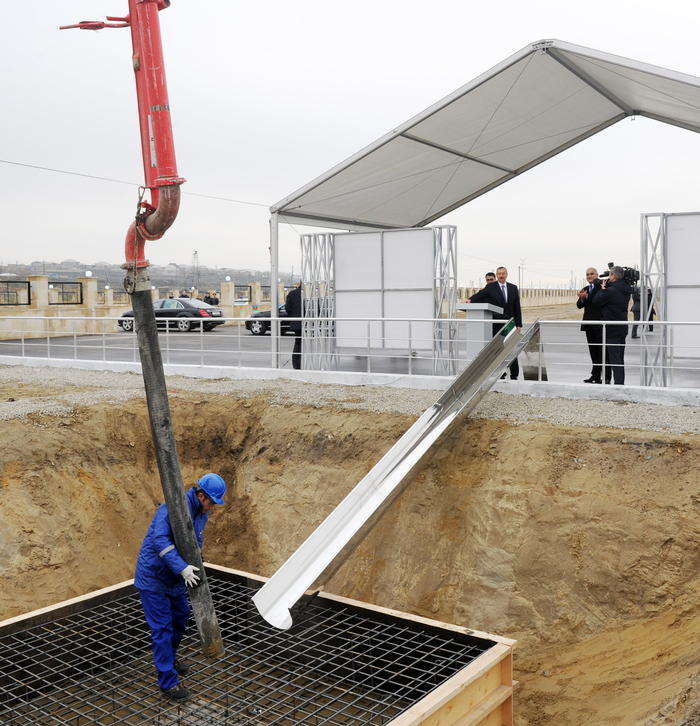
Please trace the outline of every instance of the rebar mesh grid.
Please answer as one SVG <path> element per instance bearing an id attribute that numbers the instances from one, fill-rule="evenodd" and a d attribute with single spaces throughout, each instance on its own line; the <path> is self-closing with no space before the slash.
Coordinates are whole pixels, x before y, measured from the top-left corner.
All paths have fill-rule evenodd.
<path id="1" fill-rule="evenodd" d="M 362 726 L 387 724 L 495 644 L 488 641 L 322 599 L 313 600 L 288 632 L 275 629 L 261 618 L 251 601 L 256 586 L 242 578 L 232 581 L 211 577 L 210 584 L 227 651 L 226 658 L 209 665 L 200 655 L 196 628 L 190 625 L 179 652 L 193 667 L 182 680 L 194 695 L 184 703 L 174 703 L 160 695 L 150 649 L 150 633 L 145 623 L 138 594 L 131 590 L 110 602 L 5 636 L 0 632 L 0 723 L 9 726 L 75 726 L 123 724 L 145 724 L 195 726 Z"/>

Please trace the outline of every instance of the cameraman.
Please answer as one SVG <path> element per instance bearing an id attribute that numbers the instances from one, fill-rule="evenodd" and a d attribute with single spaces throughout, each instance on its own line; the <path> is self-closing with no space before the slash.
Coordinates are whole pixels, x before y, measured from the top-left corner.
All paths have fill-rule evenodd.
<path id="1" fill-rule="evenodd" d="M 586 272 L 587 285 L 578 292 L 577 308 L 583 309 L 583 319 L 584 323 L 580 328 L 586 334 L 592 366 L 590 377 L 582 381 L 585 383 L 602 384 L 602 325 L 586 324 L 586 321 L 598 321 L 602 319 L 601 309 L 593 306 L 593 301 L 602 288 L 596 268 L 588 268 Z M 607 367 L 606 372 L 606 383 L 610 383 L 611 371 Z"/>
<path id="2" fill-rule="evenodd" d="M 624 279 L 624 269 L 620 266 L 613 266 L 610 270 L 609 278 L 602 280 L 600 290 L 593 300 L 593 306 L 600 308 L 602 321 L 625 321 L 625 325 L 608 325 L 605 332 L 606 348 L 606 378 L 608 365 L 611 369 L 615 385 L 624 385 L 625 376 L 624 363 L 625 341 L 628 332 L 629 304 L 633 289 Z"/>

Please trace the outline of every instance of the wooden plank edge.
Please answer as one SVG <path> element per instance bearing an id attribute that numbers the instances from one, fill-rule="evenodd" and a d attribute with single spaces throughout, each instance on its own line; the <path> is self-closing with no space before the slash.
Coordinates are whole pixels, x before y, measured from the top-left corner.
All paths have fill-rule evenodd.
<path id="1" fill-rule="evenodd" d="M 477 726 L 497 708 L 513 695 L 513 686 L 509 686 L 501 685 L 484 699 L 473 709 L 467 714 L 453 724 L 453 726 Z"/>
<path id="2" fill-rule="evenodd" d="M 354 600 L 340 596 L 322 592 L 319 597 L 325 597 L 340 603 L 344 603 L 365 609 L 389 615 L 393 617 L 447 630 L 465 635 L 470 635 L 480 639 L 489 640 L 499 644 L 507 646 L 512 649 L 518 645 L 516 640 L 464 627 L 451 624 L 396 610 Z"/>
<path id="3" fill-rule="evenodd" d="M 258 581 L 261 583 L 267 582 L 270 578 L 265 577 L 255 574 L 235 569 L 222 566 L 207 562 L 204 562 L 205 568 L 224 574 L 230 574 L 239 577 Z"/>
<path id="4" fill-rule="evenodd" d="M 126 581 L 42 608 L 4 620 L 0 622 L 0 634 L 7 634 L 16 630 L 18 625 L 23 626 L 19 629 L 30 627 L 34 624 L 38 624 L 86 609 L 92 605 L 112 601 L 120 590 L 125 590 L 134 584 L 134 579 Z"/>
<path id="5" fill-rule="evenodd" d="M 512 647 L 499 643 L 476 659 L 412 707 L 392 720 L 388 722 L 387 726 L 417 726 L 443 706 L 451 701 L 455 696 L 466 688 L 477 679 L 499 664 L 502 660 L 512 654 Z M 512 690 L 512 686 L 504 686 L 508 688 Z"/>
<path id="6" fill-rule="evenodd" d="M 335 602 L 391 616 L 397 618 L 447 630 L 464 635 L 470 635 L 480 639 L 488 640 L 514 648 L 518 645 L 516 640 L 493 634 L 447 623 L 421 616 L 406 613 L 401 611 L 356 600 L 322 591 L 319 597 L 331 600 Z M 237 576 L 255 580 L 263 583 L 268 582 L 269 578 L 226 567 L 204 562 L 206 567 L 222 573 L 229 573 Z"/>

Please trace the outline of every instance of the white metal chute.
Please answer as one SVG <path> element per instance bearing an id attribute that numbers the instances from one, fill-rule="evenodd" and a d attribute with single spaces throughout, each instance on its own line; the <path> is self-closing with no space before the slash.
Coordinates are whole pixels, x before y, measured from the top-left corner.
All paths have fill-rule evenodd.
<path id="1" fill-rule="evenodd" d="M 539 323 L 535 323 L 524 335 L 516 331 L 512 320 L 475 358 L 427 411 L 423 414 L 256 594 L 253 600 L 261 615 L 273 626 L 283 629 L 291 627 L 293 620 L 290 610 L 307 591 L 324 585 L 371 530 L 395 500 L 413 480 L 432 455 L 438 442 L 476 406 L 504 370 L 520 352 L 532 336 L 539 331 Z"/>

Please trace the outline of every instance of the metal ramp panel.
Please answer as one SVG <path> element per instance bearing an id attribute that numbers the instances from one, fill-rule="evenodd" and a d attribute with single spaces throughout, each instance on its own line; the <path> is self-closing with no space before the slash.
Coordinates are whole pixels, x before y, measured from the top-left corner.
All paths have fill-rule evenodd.
<path id="1" fill-rule="evenodd" d="M 261 615 L 272 625 L 287 630 L 293 625 L 292 608 L 307 591 L 317 590 L 325 584 L 373 528 L 390 506 L 424 467 L 436 450 L 441 440 L 452 432 L 474 409 L 510 364 L 539 331 L 539 320 L 524 333 L 518 332 L 512 319 L 480 352 L 471 363 L 421 416 L 257 593 L 252 598 Z"/>

